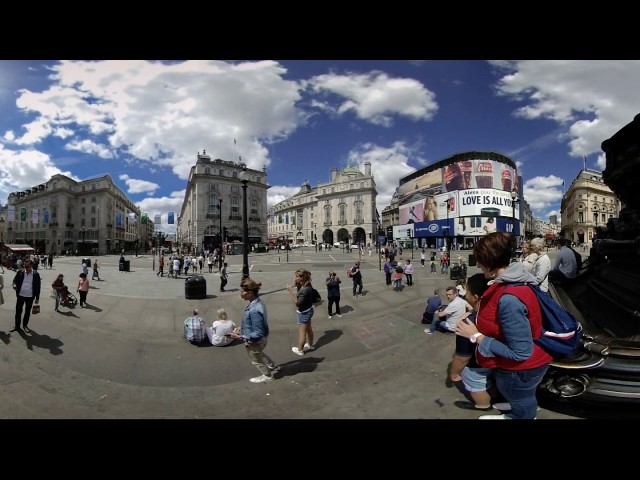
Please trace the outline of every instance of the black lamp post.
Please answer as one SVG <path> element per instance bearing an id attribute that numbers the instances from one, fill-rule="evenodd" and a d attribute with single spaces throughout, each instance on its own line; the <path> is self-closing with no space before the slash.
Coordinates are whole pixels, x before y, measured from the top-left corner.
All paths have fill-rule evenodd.
<path id="1" fill-rule="evenodd" d="M 223 248 L 224 239 L 223 237 L 222 214 L 222 199 L 218 199 L 218 204 L 219 214 L 220 240 L 219 263 L 219 268 L 221 271 L 223 264 L 222 258 Z"/>
<path id="2" fill-rule="evenodd" d="M 242 281 L 249 277 L 248 252 L 248 232 L 247 209 L 247 185 L 249 178 L 247 171 L 246 165 L 243 165 L 243 169 L 239 176 L 241 183 L 242 181 L 243 199 L 243 213 L 242 217 L 243 227 L 243 252 Z"/>
<path id="3" fill-rule="evenodd" d="M 446 214 L 447 218 L 446 223 L 447 234 L 445 238 L 445 246 L 447 253 L 449 250 L 449 237 L 450 233 L 449 218 L 449 214 L 450 204 L 451 198 L 447 198 L 445 201 L 446 207 Z"/>
<path id="4" fill-rule="evenodd" d="M 82 227 L 82 236 L 83 240 L 82 249 L 82 254 L 84 257 L 86 248 L 85 246 L 87 244 L 85 243 L 86 231 L 84 224 Z"/>
<path id="5" fill-rule="evenodd" d="M 511 191 L 512 209 L 512 220 L 513 218 L 512 232 L 511 232 L 513 239 L 513 257 L 516 258 L 516 249 L 517 251 L 516 242 L 516 233 L 515 229 L 516 221 L 515 206 L 519 201 L 518 194 L 515 189 Z"/>

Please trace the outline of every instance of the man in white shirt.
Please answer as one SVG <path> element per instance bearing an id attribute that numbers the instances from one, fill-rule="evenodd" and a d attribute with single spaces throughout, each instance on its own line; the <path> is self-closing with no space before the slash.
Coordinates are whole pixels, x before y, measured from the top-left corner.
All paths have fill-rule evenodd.
<path id="1" fill-rule="evenodd" d="M 425 329 L 425 333 L 432 334 L 436 331 L 447 332 L 455 332 L 458 321 L 465 316 L 466 311 L 471 308 L 469 304 L 466 301 L 459 297 L 455 287 L 452 286 L 447 288 L 446 293 L 449 304 L 442 310 L 435 311 L 434 318 L 428 329 Z"/>

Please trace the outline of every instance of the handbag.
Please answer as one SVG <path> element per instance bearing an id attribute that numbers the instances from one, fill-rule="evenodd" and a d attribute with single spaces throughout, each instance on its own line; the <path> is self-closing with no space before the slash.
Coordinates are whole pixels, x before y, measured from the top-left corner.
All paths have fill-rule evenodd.
<path id="1" fill-rule="evenodd" d="M 38 304 L 34 304 L 32 307 L 31 313 L 35 315 L 40 313 L 40 305 Z"/>

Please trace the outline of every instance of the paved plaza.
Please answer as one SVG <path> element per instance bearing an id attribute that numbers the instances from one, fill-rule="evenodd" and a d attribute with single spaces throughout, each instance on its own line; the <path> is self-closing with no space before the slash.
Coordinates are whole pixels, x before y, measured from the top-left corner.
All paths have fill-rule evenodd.
<path id="1" fill-rule="evenodd" d="M 263 284 L 261 293 L 268 310 L 271 333 L 266 351 L 283 368 L 273 383 L 253 384 L 248 381 L 259 372 L 251 365 L 241 342 L 227 347 L 193 346 L 182 337 L 183 321 L 196 306 L 209 326 L 215 318 L 217 308 L 224 307 L 238 326 L 246 303 L 239 296 L 242 256 L 227 256 L 230 274 L 226 292 L 219 292 L 220 281 L 217 273 L 202 273 L 207 283 L 207 299 L 185 300 L 185 275 L 177 279 L 156 276 L 157 259 L 149 255 L 125 257 L 131 262 L 131 272 L 118 272 L 118 256 L 99 256 L 101 281 L 92 281 L 85 309 L 61 307 L 56 314 L 49 287 L 58 273 L 65 274 L 65 283 L 75 292 L 82 257 L 56 257 L 52 270 L 40 270 L 43 287 L 40 300 L 42 312 L 30 319 L 31 334 L 9 331 L 14 325 L 15 295 L 10 286 L 15 272 L 4 270 L 5 304 L 0 307 L 0 418 L 11 419 L 234 419 L 476 419 L 480 413 L 459 409 L 452 403 L 465 397 L 455 388 L 445 387 L 446 369 L 454 348 L 454 336 L 445 334 L 425 335 L 420 320 L 428 296 L 455 283 L 446 275 L 429 273 L 429 261 L 422 269 L 418 251 L 414 251 L 414 285 L 397 292 L 386 286 L 376 253 L 362 256 L 364 296 L 353 299 L 346 270 L 359 256 L 338 249 L 318 253 L 311 247 L 249 256 L 251 277 Z M 298 267 L 308 268 L 326 303 L 316 308 L 313 322 L 317 348 L 300 358 L 290 350 L 297 338 L 295 311 L 285 287 Z M 333 268 L 341 278 L 341 318 L 327 319 L 325 276 Z M 538 419 L 584 418 L 581 408 L 545 408 L 540 411 Z M 468 259 L 469 250 L 459 252 Z M 479 271 L 471 266 L 469 275 Z"/>

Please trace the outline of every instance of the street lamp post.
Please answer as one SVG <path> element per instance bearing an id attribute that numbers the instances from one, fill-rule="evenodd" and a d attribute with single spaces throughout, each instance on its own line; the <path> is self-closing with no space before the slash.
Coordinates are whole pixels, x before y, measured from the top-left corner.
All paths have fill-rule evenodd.
<path id="1" fill-rule="evenodd" d="M 82 227 L 82 236 L 83 240 L 82 245 L 82 254 L 84 258 L 86 248 L 85 245 L 86 245 L 85 241 L 86 235 L 86 230 L 84 224 Z"/>
<path id="2" fill-rule="evenodd" d="M 218 199 L 219 219 L 220 244 L 219 259 L 219 269 L 221 270 L 223 265 L 222 256 L 223 246 L 224 240 L 223 236 L 222 215 L 222 199 Z"/>
<path id="3" fill-rule="evenodd" d="M 512 217 L 513 221 L 512 230 L 511 234 L 513 238 L 513 258 L 516 259 L 516 252 L 517 248 L 516 243 L 516 232 L 515 228 L 516 222 L 515 206 L 519 201 L 518 194 L 515 189 L 511 191 L 512 209 Z"/>
<path id="4" fill-rule="evenodd" d="M 449 249 L 449 237 L 450 233 L 449 218 L 449 214 L 450 204 L 451 198 L 447 198 L 445 201 L 446 205 L 446 217 L 447 215 L 446 224 L 447 234 L 445 238 L 445 248 L 448 253 Z"/>
<path id="5" fill-rule="evenodd" d="M 243 213 L 242 217 L 243 225 L 243 252 L 242 281 L 249 277 L 248 252 L 248 232 L 247 209 L 247 185 L 249 177 L 247 171 L 246 165 L 243 165 L 243 169 L 239 176 L 241 183 L 242 181 L 243 199 Z"/>

